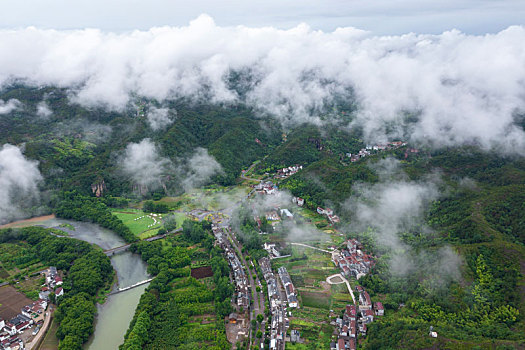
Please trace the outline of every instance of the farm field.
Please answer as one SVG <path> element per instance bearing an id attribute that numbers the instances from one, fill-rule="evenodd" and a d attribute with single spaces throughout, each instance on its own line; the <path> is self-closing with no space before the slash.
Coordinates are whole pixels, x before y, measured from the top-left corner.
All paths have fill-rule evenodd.
<path id="1" fill-rule="evenodd" d="M 24 294 L 29 298 L 35 300 L 38 298 L 38 290 L 43 282 L 42 277 L 39 272 L 45 268 L 29 249 L 26 243 L 3 243 L 0 247 L 0 282 L 7 281 L 13 281 L 18 282 L 12 286 L 18 291 Z"/>
<path id="2" fill-rule="evenodd" d="M 201 266 L 203 267 L 192 268 L 191 271 L 191 277 L 193 277 L 197 279 L 200 279 L 213 276 L 213 272 L 211 266 Z"/>
<path id="3" fill-rule="evenodd" d="M 301 337 L 305 344 L 294 344 L 287 342 L 285 347 L 288 349 L 325 349 L 329 348 L 330 343 L 332 339 L 332 335 L 333 327 L 325 322 L 312 322 L 301 319 L 296 319 L 292 318 L 290 321 L 290 329 L 299 330 Z M 327 315 L 325 314 L 323 319 L 327 320 Z"/>
<path id="4" fill-rule="evenodd" d="M 0 318 L 5 320 L 9 320 L 20 313 L 22 308 L 32 302 L 32 300 L 28 298 L 23 294 L 17 291 L 14 287 L 8 285 L 6 286 L 0 287 Z"/>
<path id="5" fill-rule="evenodd" d="M 275 267 L 285 266 L 292 277 L 302 278 L 304 284 L 296 287 L 319 288 L 320 286 L 320 282 L 325 281 L 326 277 L 339 272 L 331 260 L 331 255 L 327 253 L 321 252 L 310 248 L 299 246 L 292 246 L 292 253 L 291 257 L 280 259 L 274 262 Z"/>

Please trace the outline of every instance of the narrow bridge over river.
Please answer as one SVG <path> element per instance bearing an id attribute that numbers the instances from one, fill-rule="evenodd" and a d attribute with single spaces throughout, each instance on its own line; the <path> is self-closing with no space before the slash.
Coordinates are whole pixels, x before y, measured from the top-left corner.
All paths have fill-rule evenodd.
<path id="1" fill-rule="evenodd" d="M 111 256 L 115 254 L 121 253 L 128 250 L 131 245 L 131 243 L 109 249 L 104 251 L 104 252 L 107 256 Z M 146 241 L 153 241 L 161 239 L 163 239 L 169 234 L 162 234 L 164 235 L 159 235 L 151 237 L 144 239 Z M 182 228 L 180 228 L 170 232 L 171 233 L 177 233 L 182 231 Z"/>
<path id="2" fill-rule="evenodd" d="M 154 278 L 150 278 L 136 283 L 130 286 L 125 287 L 123 288 L 119 288 L 116 290 L 108 294 L 108 296 L 111 295 L 117 294 L 123 292 L 137 287 L 144 284 L 151 282 L 153 279 Z"/>

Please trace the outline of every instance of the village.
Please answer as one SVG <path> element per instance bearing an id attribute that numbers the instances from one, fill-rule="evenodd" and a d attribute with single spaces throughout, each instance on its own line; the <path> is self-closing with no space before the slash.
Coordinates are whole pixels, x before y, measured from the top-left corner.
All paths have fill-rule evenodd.
<path id="1" fill-rule="evenodd" d="M 372 303 L 371 299 L 367 291 L 361 286 L 357 285 L 355 288 L 359 296 L 357 300 L 352 304 L 347 305 L 342 318 L 338 317 L 330 323 L 337 327 L 337 341 L 331 343 L 331 350 L 355 350 L 357 347 L 358 334 L 366 337 L 367 329 L 367 325 L 373 321 L 375 316 L 384 316 L 384 308 L 381 302 Z M 375 262 L 372 256 L 363 252 L 360 242 L 355 239 L 348 239 L 346 242 L 346 249 L 339 250 L 335 249 L 332 253 L 332 260 L 335 265 L 341 269 L 341 275 L 348 277 L 352 277 L 357 280 L 369 273 Z"/>
<path id="2" fill-rule="evenodd" d="M 370 296 L 363 287 L 355 284 L 355 291 L 358 297 L 354 299 L 354 294 L 347 279 L 357 281 L 369 273 L 375 264 L 375 258 L 364 251 L 362 244 L 357 239 L 351 238 L 344 241 L 344 245 L 337 247 L 333 246 L 326 248 L 332 262 L 340 271 L 340 281 L 346 283 L 353 300 L 353 304 L 347 304 L 341 317 L 334 317 L 329 324 L 335 327 L 330 348 L 335 350 L 352 349 L 357 349 L 359 336 L 366 337 L 367 327 L 376 317 L 384 315 L 384 308 L 381 302 L 372 303 Z M 284 349 L 286 341 L 301 342 L 299 330 L 293 328 L 290 324 L 290 317 L 293 309 L 300 309 L 300 297 L 286 268 L 282 266 L 272 271 L 272 260 L 291 256 L 282 254 L 280 244 L 266 240 L 262 246 L 268 253 L 268 257 L 261 258 L 259 262 L 267 287 L 271 321 L 269 336 L 270 340 L 269 349 Z M 279 222 L 290 220 L 294 220 L 294 213 L 285 205 L 272 208 L 264 213 L 265 218 L 274 230 Z M 261 181 L 256 185 L 252 185 L 252 192 L 260 196 L 272 196 L 279 195 L 279 188 L 271 181 Z M 325 218 L 332 228 L 341 221 L 331 208 L 317 207 L 316 213 Z M 279 179 L 286 178 L 290 174 L 294 174 L 302 168 L 301 166 L 281 168 L 273 178 Z M 379 145 L 370 147 L 370 151 L 376 151 L 403 146 L 403 142 L 393 142 L 383 146 Z M 304 207 L 304 199 L 300 197 L 292 197 L 291 202 L 299 208 Z M 260 217 L 254 216 L 255 220 L 261 228 Z M 371 153 L 361 152 L 360 158 Z M 232 258 L 232 266 L 236 266 L 236 259 Z M 298 244 L 306 247 L 310 246 L 303 244 Z M 261 234 L 267 234 L 261 230 Z"/>
<path id="3" fill-rule="evenodd" d="M 392 141 L 394 142 L 389 142 L 385 144 L 367 145 L 366 147 L 359 150 L 358 153 L 346 153 L 346 157 L 350 158 L 350 162 L 356 162 L 363 158 L 379 152 L 392 149 L 396 149 L 407 145 L 407 143 L 402 141 Z"/>
<path id="4" fill-rule="evenodd" d="M 303 292 L 304 286 L 298 289 L 285 262 L 292 258 L 291 253 L 299 247 L 320 252 L 333 267 L 339 271 L 340 281 L 349 287 L 345 294 L 353 300 L 352 304 L 346 303 L 346 308 L 342 316 L 333 318 L 325 316 L 323 322 L 334 326 L 330 332 L 332 342 L 331 347 L 338 350 L 356 348 L 358 337 L 366 335 L 367 325 L 377 316 L 384 315 L 384 310 L 381 303 L 372 304 L 370 297 L 366 291 L 354 282 L 369 273 L 375 264 L 375 257 L 365 252 L 360 242 L 355 239 L 337 240 L 335 245 L 328 243 L 324 249 L 302 243 L 293 243 L 273 239 L 279 236 L 283 224 L 296 225 L 298 221 L 305 221 L 305 213 L 315 216 L 315 220 L 325 220 L 336 238 L 343 235 L 336 228 L 341 219 L 329 208 L 317 207 L 314 211 L 304 208 L 305 200 L 300 197 L 283 195 L 277 184 L 267 178 L 251 185 L 251 191 L 244 197 L 248 206 L 255 211 L 254 203 L 259 199 L 266 203 L 276 203 L 264 208 L 259 208 L 253 218 L 263 239 L 261 246 L 268 254 L 264 257 L 257 260 L 258 270 L 238 239 L 238 233 L 231 226 L 232 211 L 228 209 L 224 211 L 213 211 L 195 208 L 188 212 L 188 216 L 198 221 L 209 220 L 215 240 L 215 244 L 221 247 L 230 269 L 230 280 L 235 288 L 232 303 L 233 311 L 225 319 L 227 337 L 234 349 L 247 344 L 263 349 L 282 350 L 289 346 L 311 342 L 312 338 L 305 329 L 298 325 L 298 316 L 305 312 L 314 312 L 310 305 L 303 307 L 303 303 L 309 292 Z M 279 169 L 273 178 L 279 180 L 292 175 L 301 170 L 303 166 L 293 166 Z M 321 283 L 326 276 L 318 279 L 314 284 Z M 276 197 L 266 202 L 265 197 Z M 351 290 L 350 282 L 357 287 Z M 359 295 L 354 299 L 354 292 Z M 263 230 L 262 217 L 265 222 Z"/>
<path id="5" fill-rule="evenodd" d="M 26 305 L 21 308 L 19 313 L 5 320 L 0 317 L 0 350 L 31 350 L 37 345 L 39 340 L 45 332 L 50 323 L 50 311 L 46 311 L 52 298 L 60 298 L 64 293 L 62 286 L 63 282 L 56 268 L 52 266 L 41 272 L 45 279 L 45 284 L 41 287 L 38 300 Z"/>

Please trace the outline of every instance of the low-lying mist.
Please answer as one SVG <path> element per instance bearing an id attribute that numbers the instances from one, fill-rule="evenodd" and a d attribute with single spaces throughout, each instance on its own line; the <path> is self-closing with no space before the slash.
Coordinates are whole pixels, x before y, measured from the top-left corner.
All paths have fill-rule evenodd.
<path id="1" fill-rule="evenodd" d="M 452 30 L 439 35 L 411 34 L 395 36 L 372 36 L 367 32 L 353 28 L 339 28 L 332 32 L 315 31 L 303 24 L 288 30 L 272 28 L 222 27 L 215 24 L 211 17 L 203 15 L 183 27 L 161 27 L 124 33 L 105 32 L 94 29 L 62 31 L 31 28 L 0 31 L 0 50 L 9 54 L 0 56 L 0 87 L 19 82 L 35 86 L 48 85 L 68 88 L 71 100 L 86 106 L 101 106 L 111 110 L 123 110 L 133 105 L 132 100 L 138 95 L 161 103 L 167 99 L 186 98 L 221 104 L 245 102 L 257 111 L 274 115 L 287 127 L 303 122 L 321 124 L 330 122 L 330 115 L 339 113 L 327 107 L 343 101 L 354 106 L 350 126 L 363 126 L 366 141 L 382 141 L 395 136 L 436 146 L 449 145 L 477 144 L 486 149 L 496 148 L 500 151 L 525 154 L 525 134 L 522 127 L 516 124 L 516 117 L 525 110 L 524 90 L 525 70 L 525 27 L 514 26 L 495 34 L 476 36 Z M 162 108 L 150 111 L 147 117 L 153 130 L 159 130 L 169 124 L 172 118 Z M 0 101 L 0 114 L 16 109 L 16 100 Z M 45 107 L 41 105 L 40 114 L 46 115 Z"/>

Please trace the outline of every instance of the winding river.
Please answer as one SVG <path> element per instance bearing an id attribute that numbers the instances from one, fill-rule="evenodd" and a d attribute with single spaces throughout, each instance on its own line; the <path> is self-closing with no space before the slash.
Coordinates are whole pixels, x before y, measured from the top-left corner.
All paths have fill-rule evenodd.
<path id="1" fill-rule="evenodd" d="M 141 296 L 148 285 L 145 284 L 130 290 L 109 296 L 106 302 L 98 307 L 98 313 L 94 333 L 84 348 L 90 350 L 116 350 L 123 342 L 123 338 L 133 317 L 135 309 Z M 42 221 L 35 221 L 30 224 L 48 227 L 57 227 L 62 224 L 68 224 L 73 226 L 76 230 L 71 230 L 66 227 L 59 228 L 68 232 L 69 236 L 95 244 L 106 250 L 126 244 L 124 240 L 114 233 L 95 224 L 53 218 Z M 113 266 L 117 274 L 118 280 L 118 287 L 123 288 L 144 280 L 149 277 L 146 271 L 146 265 L 138 255 L 129 252 L 125 252 L 110 257 Z"/>

